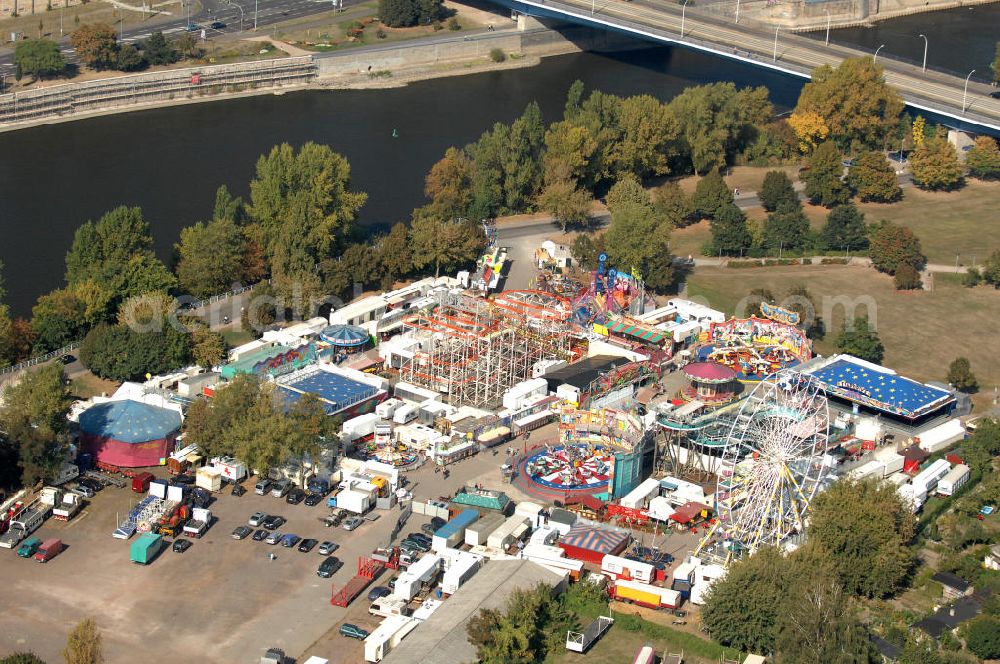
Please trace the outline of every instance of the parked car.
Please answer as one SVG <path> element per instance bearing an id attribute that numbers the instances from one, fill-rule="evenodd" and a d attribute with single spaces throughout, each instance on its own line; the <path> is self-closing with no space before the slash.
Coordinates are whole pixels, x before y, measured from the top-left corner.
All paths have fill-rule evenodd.
<path id="1" fill-rule="evenodd" d="M 283 517 L 275 515 L 270 515 L 261 521 L 260 525 L 269 530 L 274 530 L 282 526 L 286 521 Z"/>
<path id="2" fill-rule="evenodd" d="M 255 485 L 255 493 L 258 495 L 266 495 L 270 489 L 272 483 L 270 479 L 266 478 L 261 478 Z"/>
<path id="3" fill-rule="evenodd" d="M 174 541 L 172 547 L 173 551 L 178 553 L 182 553 L 189 549 L 193 544 L 191 540 L 187 538 L 179 539 Z"/>
<path id="4" fill-rule="evenodd" d="M 263 541 L 267 537 L 268 533 L 265 529 L 259 529 L 254 532 L 252 539 L 255 541 Z"/>
<path id="5" fill-rule="evenodd" d="M 185 26 L 185 31 L 190 32 L 196 32 L 200 30 L 201 30 L 201 26 L 197 24 L 190 23 Z"/>
<path id="6" fill-rule="evenodd" d="M 252 527 L 257 527 L 262 525 L 265 520 L 270 517 L 265 513 L 259 511 L 252 514 L 248 521 L 248 525 Z"/>
<path id="7" fill-rule="evenodd" d="M 286 548 L 292 548 L 296 546 L 302 539 L 298 535 L 289 533 L 283 536 L 281 540 L 281 545 Z"/>
<path id="8" fill-rule="evenodd" d="M 430 551 L 431 546 L 425 542 L 411 539 L 407 538 L 401 544 L 401 548 L 403 544 L 411 545 L 407 548 L 415 548 L 419 551 L 424 552 Z"/>
<path id="9" fill-rule="evenodd" d="M 272 484 L 271 489 L 271 496 L 277 498 L 282 498 L 287 494 L 292 487 L 290 481 L 285 479 Z"/>
<path id="10" fill-rule="evenodd" d="M 318 553 L 322 555 L 328 555 L 340 547 L 337 543 L 330 541 L 323 541 L 319 546 Z"/>
<path id="11" fill-rule="evenodd" d="M 187 485 L 191 485 L 195 484 L 196 479 L 192 476 L 187 474 L 179 474 L 173 477 L 173 483 Z"/>
<path id="12" fill-rule="evenodd" d="M 78 481 L 78 484 L 89 488 L 95 492 L 100 492 L 104 488 L 104 484 L 96 480 L 89 478 L 83 478 Z"/>
<path id="13" fill-rule="evenodd" d="M 236 497 L 240 497 L 246 493 L 247 489 L 240 484 L 234 484 L 232 491 L 232 495 Z"/>
<path id="14" fill-rule="evenodd" d="M 369 636 L 369 632 L 352 624 L 346 623 L 340 626 L 339 630 L 342 636 L 363 640 Z"/>
<path id="15" fill-rule="evenodd" d="M 270 545 L 276 545 L 283 538 L 284 534 L 278 531 L 271 532 L 266 538 L 265 542 Z"/>
<path id="16" fill-rule="evenodd" d="M 363 523 L 363 519 L 357 516 L 353 516 L 344 520 L 341 526 L 344 529 L 348 531 L 352 531 L 358 527 Z"/>
<path id="17" fill-rule="evenodd" d="M 302 489 L 298 488 L 292 488 L 286 496 L 286 502 L 293 505 L 302 502 L 306 495 Z"/>
<path id="18" fill-rule="evenodd" d="M 94 490 L 87 486 L 82 484 L 77 484 L 70 489 L 84 497 L 88 498 L 92 498 L 97 494 Z"/>
<path id="19" fill-rule="evenodd" d="M 242 540 L 246 538 L 252 534 L 253 529 L 247 526 L 238 526 L 232 533 L 232 537 L 238 540 Z"/>
<path id="20" fill-rule="evenodd" d="M 399 544 L 400 551 L 406 554 L 414 555 L 418 555 L 423 552 L 415 543 L 408 541 L 404 541 Z"/>
<path id="21" fill-rule="evenodd" d="M 226 24 L 221 21 L 214 21 L 208 26 L 212 29 L 217 30 L 221 30 L 225 28 Z"/>
<path id="22" fill-rule="evenodd" d="M 308 553 L 317 545 L 318 541 L 316 539 L 309 538 L 302 540 L 297 549 L 301 552 Z"/>
<path id="23" fill-rule="evenodd" d="M 425 524 L 421 526 L 421 530 L 429 536 L 433 536 L 438 529 L 431 524 Z"/>
<path id="24" fill-rule="evenodd" d="M 60 357 L 60 362 L 64 365 L 68 365 L 73 363 L 76 359 L 75 357 L 69 354 L 65 354 Z"/>
<path id="25" fill-rule="evenodd" d="M 400 556 L 399 560 L 399 564 L 404 567 L 408 567 L 414 563 L 419 559 L 420 552 L 414 551 L 404 551 Z"/>
<path id="26" fill-rule="evenodd" d="M 440 517 L 435 516 L 431 519 L 430 523 L 435 529 L 439 529 L 444 526 L 447 522 L 446 520 Z"/>
<path id="27" fill-rule="evenodd" d="M 427 546 L 431 546 L 432 542 L 432 538 L 422 533 L 412 532 L 408 533 L 406 539 L 410 539 L 416 541 L 421 542 L 427 545 Z"/>
<path id="28" fill-rule="evenodd" d="M 335 557 L 329 556 L 321 563 L 317 570 L 317 575 L 322 578 L 330 578 L 342 565 L 340 561 Z"/>
<path id="29" fill-rule="evenodd" d="M 304 504 L 311 507 L 319 504 L 323 499 L 323 495 L 316 493 L 310 493 L 305 497 Z"/>
<path id="30" fill-rule="evenodd" d="M 368 600 L 373 602 L 378 599 L 390 595 L 392 592 L 392 590 L 385 586 L 377 586 L 370 590 L 367 596 Z"/>
<path id="31" fill-rule="evenodd" d="M 21 543 L 16 552 L 19 557 L 26 558 L 32 558 L 42 543 L 42 540 L 38 537 L 30 537 Z"/>

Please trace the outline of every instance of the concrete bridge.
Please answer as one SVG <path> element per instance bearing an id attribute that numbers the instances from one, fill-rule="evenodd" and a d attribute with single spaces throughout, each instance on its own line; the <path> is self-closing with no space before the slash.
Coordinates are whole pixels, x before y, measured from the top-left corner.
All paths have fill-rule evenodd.
<path id="1" fill-rule="evenodd" d="M 559 20 L 627 34 L 661 44 L 676 44 L 808 79 L 813 69 L 824 64 L 836 66 L 846 58 L 873 55 L 867 51 L 826 43 L 743 17 L 700 13 L 696 5 L 689 7 L 670 0 L 492 0 L 528 16 Z M 1000 95 L 997 88 L 967 78 L 928 69 L 924 71 L 921 66 L 876 56 L 878 64 L 883 65 L 885 80 L 898 91 L 909 106 L 932 120 L 956 129 L 1000 136 Z M 989 72 L 975 72 L 981 76 Z"/>

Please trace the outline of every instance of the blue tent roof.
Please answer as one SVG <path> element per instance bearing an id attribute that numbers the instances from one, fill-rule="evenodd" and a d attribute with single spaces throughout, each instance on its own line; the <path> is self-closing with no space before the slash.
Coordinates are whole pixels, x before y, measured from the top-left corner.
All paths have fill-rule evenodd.
<path id="1" fill-rule="evenodd" d="M 349 347 L 354 347 L 363 345 L 369 341 L 369 336 L 366 330 L 358 326 L 340 324 L 332 325 L 322 330 L 320 336 L 323 340 L 336 346 Z"/>
<path id="2" fill-rule="evenodd" d="M 81 414 L 79 421 L 81 429 L 85 434 L 109 438 L 126 443 L 141 443 L 161 439 L 181 428 L 181 417 L 178 412 L 131 400 L 122 400 L 103 403 L 93 406 Z"/>
<path id="3" fill-rule="evenodd" d="M 824 384 L 827 391 L 838 396 L 890 413 L 910 418 L 915 418 L 937 409 L 953 398 L 948 392 L 896 374 L 891 370 L 842 357 L 811 373 Z"/>

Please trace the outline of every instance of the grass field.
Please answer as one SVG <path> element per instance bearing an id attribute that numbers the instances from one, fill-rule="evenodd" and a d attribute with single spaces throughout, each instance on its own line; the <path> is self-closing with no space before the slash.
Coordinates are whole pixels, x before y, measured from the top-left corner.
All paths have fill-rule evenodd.
<path id="1" fill-rule="evenodd" d="M 768 288 L 779 298 L 794 284 L 806 285 L 819 305 L 827 331 L 826 338 L 816 342 L 816 351 L 825 355 L 835 352 L 833 342 L 844 320 L 845 307 L 834 305 L 837 297 L 861 304 L 870 303 L 869 316 L 875 324 L 886 350 L 884 363 L 901 373 L 923 381 L 944 379 L 948 365 L 955 357 L 963 355 L 969 358 L 982 390 L 976 405 L 985 405 L 995 385 L 1000 385 L 1000 355 L 997 351 L 996 321 L 1000 319 L 1000 290 L 983 287 L 968 289 L 961 286 L 954 275 L 937 274 L 933 291 L 896 292 L 889 277 L 866 267 L 815 265 L 744 269 L 697 267 L 688 281 L 688 297 L 701 297 L 711 306 L 733 314 L 740 300 L 753 288 Z"/>

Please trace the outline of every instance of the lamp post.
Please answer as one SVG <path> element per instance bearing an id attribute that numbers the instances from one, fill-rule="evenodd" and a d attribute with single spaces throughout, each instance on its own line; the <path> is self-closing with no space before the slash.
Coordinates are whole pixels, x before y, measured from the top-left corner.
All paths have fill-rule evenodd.
<path id="1" fill-rule="evenodd" d="M 925 43 L 923 57 L 922 71 L 925 72 L 926 70 L 927 57 L 928 45 L 928 40 L 926 36 L 920 33 L 919 37 L 923 38 Z"/>
<path id="2" fill-rule="evenodd" d="M 740 0 L 737 0 L 736 4 L 735 21 L 738 25 L 739 18 L 740 8 Z"/>
<path id="3" fill-rule="evenodd" d="M 230 0 L 230 5 L 236 7 L 240 12 L 240 32 L 243 32 L 244 15 L 245 13 L 242 6 Z"/>
<path id="4" fill-rule="evenodd" d="M 256 33 L 257 28 L 258 10 L 259 0 L 255 0 L 254 17 L 254 24 L 253 28 Z"/>
<path id="5" fill-rule="evenodd" d="M 687 0 L 682 3 L 682 16 L 680 32 L 680 36 L 683 38 L 684 35 L 685 19 Z"/>
<path id="6" fill-rule="evenodd" d="M 963 95 L 962 112 L 964 116 L 967 106 L 966 107 L 967 98 L 967 93 L 969 81 L 972 75 L 977 70 L 973 69 L 974 70 L 970 71 L 965 80 L 964 90 Z"/>
<path id="7" fill-rule="evenodd" d="M 778 35 L 780 26 L 775 26 L 775 34 L 773 51 L 772 62 L 776 62 L 777 51 L 778 39 Z"/>
<path id="8" fill-rule="evenodd" d="M 873 59 L 873 63 L 877 61 L 877 58 L 879 53 L 882 48 L 884 48 L 885 44 L 881 44 L 876 50 Z"/>
<path id="9" fill-rule="evenodd" d="M 826 14 L 827 18 L 826 32 L 825 41 L 825 45 L 829 45 L 830 34 L 831 22 L 831 16 L 828 9 L 825 9 Z"/>

